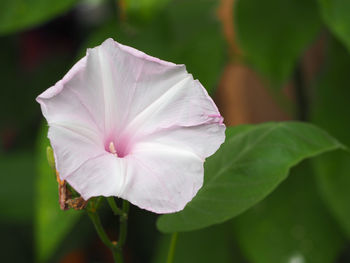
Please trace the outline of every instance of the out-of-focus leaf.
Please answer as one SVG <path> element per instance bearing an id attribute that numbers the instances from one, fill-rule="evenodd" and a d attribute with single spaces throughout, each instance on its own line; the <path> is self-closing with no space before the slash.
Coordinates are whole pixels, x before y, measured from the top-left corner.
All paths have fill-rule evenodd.
<path id="1" fill-rule="evenodd" d="M 125 23 L 118 25 L 112 22 L 108 24 L 99 31 L 94 33 L 86 43 L 81 54 L 85 54 L 85 48 L 92 47 L 98 45 L 108 37 L 112 37 L 117 41 L 138 49 L 150 55 L 179 64 L 185 64 L 188 70 L 194 77 L 200 81 L 210 94 L 214 93 L 216 87 L 225 62 L 225 42 L 221 33 L 220 25 L 215 12 L 218 2 L 211 0 L 179 0 L 170 2 L 156 18 L 150 23 L 141 26 L 135 26 Z"/>
<path id="2" fill-rule="evenodd" d="M 33 209 L 33 201 L 35 173 L 35 168 L 33 154 L 27 152 L 8 155 L 0 155 L 0 166 L 2 185 L 0 189 L 0 205 L 1 209 L 0 218 L 0 222 L 15 223 L 32 223 Z"/>
<path id="3" fill-rule="evenodd" d="M 34 0 L 30 1 L 18 0 L 2 0 L 0 8 L 0 34 L 5 34 L 31 27 L 48 20 L 68 10 L 79 0 L 53 0 L 49 1 L 45 0 Z"/>
<path id="4" fill-rule="evenodd" d="M 320 129 L 310 124 L 294 122 L 283 122 L 279 123 L 270 123 L 249 126 L 228 128 L 226 141 L 215 155 L 208 159 L 205 163 L 205 171 L 204 184 L 192 201 L 188 203 L 184 210 L 177 213 L 161 216 L 157 223 L 158 228 L 163 232 L 189 231 L 206 227 L 214 224 L 223 222 L 243 212 L 264 198 L 282 181 L 287 177 L 290 168 L 302 160 L 322 153 L 342 147 L 336 140 Z"/>
<path id="5" fill-rule="evenodd" d="M 174 263 L 195 262 L 205 263 L 220 262 L 237 262 L 232 260 L 233 255 L 228 236 L 229 232 L 222 224 L 221 226 L 212 227 L 193 232 L 179 233 L 178 236 L 174 258 Z M 168 252 L 169 248 L 171 235 L 162 235 L 158 243 L 155 258 L 152 262 L 157 263 L 162 263 L 166 262 Z"/>
<path id="6" fill-rule="evenodd" d="M 82 214 L 83 213 L 72 210 L 64 211 L 60 210 L 58 199 L 58 185 L 56 181 L 56 177 L 53 171 L 48 164 L 46 156 L 46 149 L 49 144 L 49 140 L 47 138 L 47 130 L 45 127 L 40 134 L 38 148 L 38 164 L 38 175 L 36 189 L 37 194 L 36 199 L 35 228 L 36 248 L 37 260 L 40 262 L 46 262 L 55 251 L 62 240 L 69 232 Z"/>
<path id="7" fill-rule="evenodd" d="M 350 124 L 349 120 L 350 112 L 349 104 L 350 96 L 350 73 L 350 56 L 346 50 L 339 44 L 334 41 L 329 45 L 328 60 L 328 65 L 322 77 L 319 81 L 317 87 L 317 94 L 313 108 L 313 121 L 333 134 L 346 145 L 350 147 Z M 350 236 L 350 162 L 350 155 L 345 152 L 337 151 L 337 152 L 316 158 L 314 162 L 320 189 L 326 202 L 349 236 Z"/>
<path id="8" fill-rule="evenodd" d="M 151 20 L 155 15 L 163 9 L 170 0 L 124 0 L 124 7 L 129 20 L 130 18 L 139 22 L 143 22 Z"/>
<path id="9" fill-rule="evenodd" d="M 264 1 L 258 0 L 238 0 L 234 7 L 234 20 L 237 37 L 240 47 L 242 48 L 247 59 L 259 71 L 274 83 L 278 85 L 283 83 L 291 74 L 296 62 L 308 45 L 315 37 L 320 30 L 321 20 L 318 13 L 318 8 L 316 0 L 268 0 Z"/>
<path id="10" fill-rule="evenodd" d="M 262 202 L 242 215 L 232 221 L 238 242 L 249 262 L 254 263 L 289 262 L 330 263 L 334 263 L 343 244 L 343 240 L 337 225 L 328 213 L 327 209 L 321 200 L 314 180 L 313 171 L 308 163 L 304 163 L 292 170 L 291 174 L 286 181 L 282 183 L 278 189 Z"/>
<path id="11" fill-rule="evenodd" d="M 350 1 L 344 0 L 318 0 L 322 15 L 324 21 L 328 27 L 338 38 L 340 40 L 346 45 L 350 52 L 350 15 L 349 17 L 350 9 Z"/>

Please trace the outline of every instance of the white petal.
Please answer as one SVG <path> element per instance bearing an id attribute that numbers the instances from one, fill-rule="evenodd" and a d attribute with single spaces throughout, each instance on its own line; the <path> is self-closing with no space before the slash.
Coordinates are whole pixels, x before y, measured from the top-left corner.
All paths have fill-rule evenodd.
<path id="1" fill-rule="evenodd" d="M 125 129 L 129 133 L 139 137 L 165 129 L 170 129 L 175 126 L 188 127 L 196 126 L 204 124 L 213 124 L 211 123 L 222 124 L 223 119 L 219 113 L 217 108 L 205 90 L 199 82 L 194 80 L 191 75 L 186 75 L 188 76 L 174 85 L 161 95 L 133 118 Z"/>
<path id="2" fill-rule="evenodd" d="M 127 160 L 123 158 L 116 158 L 113 154 L 105 153 L 88 160 L 75 171 L 66 178 L 67 182 L 86 200 L 95 196 L 120 196 L 120 192 L 123 186 L 124 185 L 127 167 Z"/>
<path id="3" fill-rule="evenodd" d="M 79 123 L 83 125 L 88 126 L 96 131 L 102 132 L 103 124 L 100 120 L 102 116 L 98 109 L 101 103 L 97 94 L 98 89 L 94 88 L 89 89 L 88 82 L 86 78 L 86 57 L 77 62 L 74 66 L 64 77 L 63 79 L 59 81 L 52 87 L 47 90 L 37 97 L 37 101 L 40 103 L 43 114 L 49 123 L 52 122 L 66 122 Z"/>
<path id="4" fill-rule="evenodd" d="M 196 126 L 185 127 L 181 126 L 173 126 L 167 129 L 162 129 L 147 136 L 143 137 L 139 143 L 148 142 L 157 145 L 162 145 L 180 149 L 192 152 L 198 156 L 204 161 L 205 158 L 211 155 L 216 152 L 225 139 L 225 125 L 221 124 L 214 123 L 212 124 L 204 124 Z"/>
<path id="5" fill-rule="evenodd" d="M 82 126 L 76 123 L 60 122 L 62 123 L 50 123 L 50 126 L 48 136 L 54 151 L 56 163 L 56 168 L 59 172 L 61 179 L 65 179 L 70 174 L 77 169 L 87 160 L 95 157 L 105 152 L 104 146 L 101 140 L 99 140 L 99 135 L 87 127 Z"/>
<path id="6" fill-rule="evenodd" d="M 87 63 L 87 74 L 89 85 L 102 90 L 105 130 L 117 133 L 124 129 L 127 123 L 146 108 L 154 101 L 170 88 L 187 76 L 184 66 L 177 65 L 154 58 L 132 48 L 124 46 L 108 38 L 101 46 L 88 50 Z"/>
<path id="7" fill-rule="evenodd" d="M 87 85 L 85 76 L 86 58 L 79 61 L 66 75 L 63 79 L 56 83 L 55 85 L 38 96 L 37 100 L 40 104 L 44 115 L 50 127 L 48 136 L 55 153 L 56 167 L 59 172 L 62 179 L 78 168 L 83 162 L 104 152 L 104 136 L 102 122 L 100 121 L 99 112 L 94 105 L 98 105 L 98 101 L 95 96 L 86 89 Z"/>
<path id="8" fill-rule="evenodd" d="M 135 151 L 131 156 L 126 178 L 126 182 L 122 192 L 121 197 L 144 209 L 158 213 L 170 213 L 182 210 L 185 206 L 195 195 L 203 183 L 203 160 L 191 152 L 171 147 L 157 145 L 150 143 L 137 144 Z"/>

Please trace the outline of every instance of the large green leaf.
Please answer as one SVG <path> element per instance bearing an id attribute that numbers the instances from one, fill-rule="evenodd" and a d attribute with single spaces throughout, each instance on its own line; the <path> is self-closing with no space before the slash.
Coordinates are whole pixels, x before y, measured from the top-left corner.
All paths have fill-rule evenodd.
<path id="1" fill-rule="evenodd" d="M 15 153 L 17 154 L 0 155 L 0 166 L 2 185 L 0 192 L 0 208 L 1 206 L 0 222 L 15 223 L 32 224 L 33 212 L 33 202 L 35 171 L 34 160 L 33 155 L 29 152 Z"/>
<path id="2" fill-rule="evenodd" d="M 79 0 L 32 0 L 28 1 L 24 0 L 2 0 L 0 6 L 0 34 L 5 34 L 31 27 L 48 20 L 66 11 L 75 4 Z"/>
<path id="3" fill-rule="evenodd" d="M 350 9 L 350 1 L 346 0 L 318 0 L 322 15 L 324 21 L 328 27 L 347 47 L 350 52 L 350 15 L 349 17 Z"/>
<path id="4" fill-rule="evenodd" d="M 328 58 L 328 66 L 324 73 L 323 77 L 319 80 L 317 87 L 317 95 L 313 105 L 313 121 L 333 134 L 346 145 L 350 147 L 350 127 L 349 118 L 350 110 L 349 106 L 350 94 L 350 77 L 349 73 L 350 67 L 350 56 L 346 49 L 336 42 L 332 42 L 329 47 Z M 314 163 L 317 170 L 318 182 L 324 198 L 326 202 L 349 236 L 350 236 L 350 162 L 350 155 L 345 152 L 337 151 L 337 152 L 316 158 Z"/>
<path id="5" fill-rule="evenodd" d="M 212 227 L 193 232 L 179 233 L 176 244 L 174 258 L 174 263 L 195 262 L 205 263 L 220 262 L 237 262 L 232 260 L 233 258 L 232 248 L 229 241 L 229 233 L 227 230 L 226 225 L 219 225 L 221 226 Z M 155 258 L 152 262 L 157 263 L 162 263 L 166 262 L 168 252 L 170 243 L 170 235 L 162 235 L 158 243 Z"/>
<path id="6" fill-rule="evenodd" d="M 237 37 L 239 44 L 248 60 L 257 70 L 270 79 L 273 83 L 280 84 L 290 76 L 298 59 L 320 30 L 321 20 L 318 14 L 318 9 L 316 0 L 268 0 L 264 1 L 258 0 L 238 0 L 234 7 L 234 19 Z"/>
<path id="7" fill-rule="evenodd" d="M 287 180 L 283 182 L 279 188 L 262 202 L 242 215 L 236 218 L 232 221 L 238 242 L 244 253 L 251 263 L 292 262 L 325 263 L 331 263 L 335 262 L 343 245 L 343 239 L 338 227 L 329 214 L 318 193 L 314 179 L 313 171 L 309 163 L 304 163 L 293 170 Z"/>
<path id="8" fill-rule="evenodd" d="M 158 228 L 164 232 L 188 231 L 198 229 L 223 222 L 241 213 L 264 198 L 282 181 L 287 177 L 290 168 L 305 158 L 311 157 L 321 153 L 342 147 L 338 142 L 323 131 L 311 124 L 292 122 L 284 122 L 280 123 L 268 123 L 259 125 L 228 128 L 226 141 L 215 155 L 208 159 L 205 164 L 205 171 L 204 184 L 192 201 L 181 212 L 161 216 L 157 223 Z"/>
<path id="9" fill-rule="evenodd" d="M 218 2 L 211 0 L 179 0 L 170 2 L 162 12 L 149 23 L 137 26 L 126 23 L 117 24 L 113 22 L 101 28 L 98 32 L 94 32 L 82 48 L 85 54 L 86 48 L 98 45 L 108 37 L 112 37 L 117 41 L 138 49 L 150 55 L 179 64 L 185 64 L 189 72 L 203 84 L 210 94 L 214 93 L 217 84 L 225 63 L 225 42 L 220 30 L 220 24 L 214 12 Z"/>
<path id="10" fill-rule="evenodd" d="M 58 186 L 55 175 L 51 168 L 49 167 L 46 156 L 46 147 L 49 146 L 49 142 L 47 138 L 47 129 L 43 129 L 40 135 L 38 150 L 38 175 L 36 189 L 37 194 L 36 199 L 35 224 L 36 252 L 37 260 L 40 262 L 48 261 L 50 257 L 55 251 L 62 240 L 69 232 L 77 221 L 82 213 L 72 210 L 64 211 L 60 210 L 58 199 Z"/>

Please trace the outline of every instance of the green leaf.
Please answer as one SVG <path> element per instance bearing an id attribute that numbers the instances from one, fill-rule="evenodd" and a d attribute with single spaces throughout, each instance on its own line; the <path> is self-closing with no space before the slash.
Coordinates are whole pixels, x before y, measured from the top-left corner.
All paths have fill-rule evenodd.
<path id="1" fill-rule="evenodd" d="M 347 47 L 350 52 L 350 15 L 349 17 L 350 9 L 350 2 L 346 0 L 318 0 L 321 11 L 322 16 L 325 23 L 338 39 L 344 43 Z"/>
<path id="2" fill-rule="evenodd" d="M 225 64 L 225 42 L 220 29 L 220 25 L 215 13 L 217 2 L 210 0 L 180 0 L 170 2 L 157 17 L 153 19 L 152 23 L 136 26 L 125 23 L 119 24 L 109 23 L 91 36 L 83 47 L 82 55 L 86 53 L 84 49 L 98 45 L 108 37 L 112 37 L 120 43 L 134 47 L 150 55 L 179 64 L 185 64 L 188 70 L 194 77 L 200 81 L 210 94 L 214 93 L 221 73 Z"/>
<path id="3" fill-rule="evenodd" d="M 45 0 L 33 0 L 29 1 L 19 0 L 2 0 L 1 4 L 0 13 L 0 34 L 6 34 L 25 29 L 37 25 L 46 21 L 60 14 L 65 12 L 75 4 L 78 0 L 53 0 L 49 1 Z"/>
<path id="4" fill-rule="evenodd" d="M 287 262 L 330 263 L 336 262 L 339 253 L 343 246 L 343 239 L 340 233 L 337 225 L 328 213 L 327 209 L 321 200 L 315 184 L 312 168 L 309 163 L 304 163 L 292 170 L 291 174 L 287 180 L 283 182 L 279 188 L 262 202 L 242 215 L 236 218 L 232 221 L 238 242 L 249 262 L 256 263 Z"/>
<path id="5" fill-rule="evenodd" d="M 0 192 L 0 208 L 1 206 L 0 222 L 12 223 L 31 224 L 34 212 L 33 211 L 33 202 L 34 204 L 33 196 L 34 192 L 35 168 L 33 155 L 29 152 L 15 153 L 17 154 L 0 155 L 0 170 L 2 175 L 2 186 Z"/>
<path id="6" fill-rule="evenodd" d="M 264 1 L 258 0 L 238 0 L 234 7 L 235 27 L 238 41 L 245 54 L 248 61 L 259 71 L 268 78 L 275 84 L 280 85 L 290 77 L 297 61 L 309 44 L 313 41 L 320 30 L 321 20 L 318 13 L 318 8 L 316 0 L 268 0 Z"/>
<path id="7" fill-rule="evenodd" d="M 350 56 L 346 49 L 337 42 L 333 41 L 329 44 L 328 57 L 328 66 L 325 70 L 316 88 L 317 95 L 314 101 L 313 108 L 313 121 L 333 134 L 346 145 L 350 147 L 350 125 L 349 121 L 350 107 L 349 109 L 350 92 L 349 88 L 350 82 L 350 77 L 349 73 L 350 65 Z M 314 160 L 319 186 L 325 201 L 348 235 L 350 237 L 350 177 L 350 155 L 345 152 L 339 151 L 319 157 Z"/>
<path id="8" fill-rule="evenodd" d="M 289 169 L 305 158 L 311 157 L 327 151 L 337 149 L 342 147 L 338 142 L 323 131 L 311 124 L 292 122 L 282 122 L 280 123 L 270 123 L 241 127 L 234 127 L 228 128 L 226 141 L 215 155 L 209 158 L 205 164 L 205 174 L 203 186 L 191 202 L 181 212 L 161 216 L 157 223 L 159 231 L 166 232 L 188 231 L 203 228 L 214 224 L 223 222 L 243 212 L 264 198 L 282 181 L 287 177 Z"/>
<path id="9" fill-rule="evenodd" d="M 36 255 L 39 262 L 43 262 L 48 261 L 66 235 L 70 232 L 74 225 L 82 214 L 82 212 L 72 210 L 64 211 L 60 210 L 58 199 L 58 185 L 56 181 L 56 177 L 49 165 L 46 156 L 46 149 L 49 144 L 49 140 L 47 138 L 47 128 L 41 130 L 39 141 L 38 150 L 38 175 L 36 189 L 37 194 L 36 199 L 35 224 Z"/>
<path id="10" fill-rule="evenodd" d="M 207 263 L 218 262 L 232 262 L 232 247 L 230 247 L 229 237 L 229 233 L 225 227 L 228 227 L 221 225 L 214 227 L 208 228 L 197 231 L 185 233 L 179 233 L 175 248 L 174 263 L 193 262 Z M 162 235 L 158 243 L 155 258 L 152 262 L 157 263 L 162 263 L 166 262 L 170 241 L 170 235 Z"/>

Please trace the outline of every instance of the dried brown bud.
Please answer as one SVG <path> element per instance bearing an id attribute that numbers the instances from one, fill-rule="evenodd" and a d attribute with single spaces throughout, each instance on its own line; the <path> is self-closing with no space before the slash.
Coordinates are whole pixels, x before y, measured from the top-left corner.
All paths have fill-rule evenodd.
<path id="1" fill-rule="evenodd" d="M 81 210 L 85 208 L 87 204 L 88 201 L 84 200 L 82 197 L 79 197 L 75 198 L 66 200 L 66 206 L 67 204 L 68 208 L 71 208 L 75 210 Z"/>

